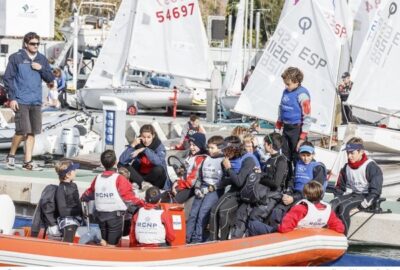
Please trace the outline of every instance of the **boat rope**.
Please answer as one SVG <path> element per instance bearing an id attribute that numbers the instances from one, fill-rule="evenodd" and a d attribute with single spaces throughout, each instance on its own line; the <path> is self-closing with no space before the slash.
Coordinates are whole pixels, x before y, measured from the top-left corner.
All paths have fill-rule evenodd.
<path id="1" fill-rule="evenodd" d="M 348 240 L 350 240 L 352 236 L 356 233 L 376 214 L 376 212 L 374 212 L 358 227 L 348 238 Z M 354 216 L 354 215 L 358 213 L 362 212 L 364 211 L 358 211 L 356 212 L 350 216 L 350 218 Z"/>

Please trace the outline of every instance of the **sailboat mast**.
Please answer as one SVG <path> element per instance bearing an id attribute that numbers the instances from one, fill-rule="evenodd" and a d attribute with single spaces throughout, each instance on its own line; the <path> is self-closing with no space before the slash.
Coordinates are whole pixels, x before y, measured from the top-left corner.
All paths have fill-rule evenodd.
<path id="1" fill-rule="evenodd" d="M 247 60 L 246 62 L 247 57 L 246 56 L 248 52 L 247 50 L 248 26 L 248 18 L 249 14 L 248 7 L 248 0 L 245 0 L 245 12 L 244 31 L 244 44 L 243 63 L 243 67 L 241 77 L 242 81 L 248 69 L 247 66 Z"/>
<path id="2" fill-rule="evenodd" d="M 250 19 L 249 24 L 250 22 L 249 29 L 249 54 L 247 66 L 248 67 L 252 66 L 250 65 L 252 60 L 252 56 L 253 42 L 252 44 L 253 38 L 253 28 L 254 10 L 254 0 L 250 0 Z"/>

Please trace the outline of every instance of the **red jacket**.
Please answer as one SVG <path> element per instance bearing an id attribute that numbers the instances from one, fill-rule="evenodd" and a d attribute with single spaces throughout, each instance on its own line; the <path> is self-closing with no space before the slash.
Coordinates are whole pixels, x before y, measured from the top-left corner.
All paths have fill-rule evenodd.
<path id="1" fill-rule="evenodd" d="M 194 157 L 194 164 L 191 171 L 188 171 L 187 174 L 186 178 L 181 178 L 177 179 L 177 188 L 180 190 L 188 189 L 192 188 L 196 181 L 199 175 L 199 171 L 202 163 L 207 156 L 205 155 L 199 155 Z"/>
<path id="2" fill-rule="evenodd" d="M 292 207 L 289 212 L 285 215 L 281 223 L 278 228 L 278 232 L 283 233 L 293 231 L 297 226 L 300 220 L 302 220 L 306 215 L 308 211 L 307 205 L 303 204 L 299 204 Z M 328 218 L 327 228 L 335 231 L 339 233 L 344 233 L 345 228 L 343 222 L 337 217 L 335 212 L 332 210 L 329 219 Z M 323 209 L 325 206 L 319 202 L 314 205 L 319 209 Z"/>
<path id="3" fill-rule="evenodd" d="M 166 243 L 170 243 L 175 240 L 175 232 L 173 229 L 173 223 L 171 218 L 165 210 L 161 215 L 161 220 L 164 225 L 166 233 Z M 144 246 L 148 247 L 155 246 L 159 246 L 156 244 L 141 244 L 137 242 L 136 237 L 135 231 L 137 219 L 139 214 L 137 211 L 136 213 L 133 217 L 131 223 L 131 227 L 129 236 L 130 242 L 129 246 L 131 247 L 140 246 Z M 145 209 L 151 209 L 155 208 L 159 206 L 160 205 L 156 204 L 145 203 L 144 208 Z"/>
<path id="4" fill-rule="evenodd" d="M 144 201 L 137 197 L 135 195 L 133 191 L 132 185 L 124 176 L 120 175 L 117 177 L 116 184 L 119 195 L 126 204 L 131 204 L 131 203 L 140 207 L 144 206 Z M 81 199 L 81 200 L 85 201 L 94 200 L 95 185 L 96 183 L 97 175 L 94 180 L 92 182 L 89 188 L 82 194 Z M 104 171 L 101 176 L 106 176 L 104 177 L 110 176 L 116 172 L 114 171 Z"/>

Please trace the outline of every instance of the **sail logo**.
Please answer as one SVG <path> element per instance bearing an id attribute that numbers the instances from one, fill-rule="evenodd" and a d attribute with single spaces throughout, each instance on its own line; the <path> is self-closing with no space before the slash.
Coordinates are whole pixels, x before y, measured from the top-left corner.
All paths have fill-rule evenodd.
<path id="1" fill-rule="evenodd" d="M 388 18 L 390 18 L 390 16 L 395 14 L 397 11 L 397 4 L 394 2 L 392 2 L 389 7 L 389 13 Z"/>
<path id="2" fill-rule="evenodd" d="M 312 22 L 310 18 L 308 17 L 304 17 L 300 18 L 300 19 L 298 23 L 299 27 L 302 31 L 303 36 L 307 30 L 311 28 L 312 24 Z"/>
<path id="3" fill-rule="evenodd" d="M 21 6 L 20 11 L 18 15 L 24 17 L 36 17 L 37 15 L 38 8 L 37 8 L 33 5 L 23 4 L 25 5 Z"/>

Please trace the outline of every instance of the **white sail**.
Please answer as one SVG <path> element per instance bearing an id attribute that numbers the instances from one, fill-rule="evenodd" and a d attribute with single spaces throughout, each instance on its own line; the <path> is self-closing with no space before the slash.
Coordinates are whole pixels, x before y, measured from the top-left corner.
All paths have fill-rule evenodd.
<path id="1" fill-rule="evenodd" d="M 198 0 L 163 1 L 159 0 L 139 0 L 137 5 L 136 14 L 129 51 L 127 62 L 130 68 L 149 71 L 201 80 L 209 80 L 211 73 L 208 60 L 208 43 L 203 23 L 202 22 Z"/>
<path id="2" fill-rule="evenodd" d="M 400 81 L 398 78 L 398 61 L 400 58 L 400 0 L 383 2 L 378 10 L 365 39 L 362 47 L 354 67 L 352 76 L 354 84 L 347 102 L 352 105 L 374 111 L 381 111 L 385 112 L 390 111 L 394 113 L 399 111 L 400 90 Z"/>
<path id="3" fill-rule="evenodd" d="M 335 89 L 340 51 L 340 41 L 330 28 L 318 3 L 320 1 L 299 1 L 288 13 L 278 25 L 266 49 L 238 102 L 234 110 L 243 114 L 250 115 L 273 122 L 277 120 L 280 101 L 284 87 L 280 74 L 289 66 L 299 67 L 304 73 L 305 77 L 302 84 L 310 91 L 313 123 L 310 130 L 325 135 L 331 134 L 332 126 L 332 117 L 334 109 Z"/>
<path id="4" fill-rule="evenodd" d="M 376 12 L 383 1 L 359 0 L 350 0 L 349 4 L 352 14 L 354 21 L 353 35 L 352 39 L 351 52 L 351 56 L 354 64 L 357 58 L 365 37 L 374 18 Z"/>
<path id="5" fill-rule="evenodd" d="M 105 41 L 95 65 L 87 80 L 85 87 L 90 88 L 106 88 L 117 87 L 122 84 L 122 79 L 126 62 L 127 53 L 129 49 L 129 46 L 133 23 L 136 1 L 128 0 L 123 0 L 120 6 L 114 22 L 112 26 L 108 37 Z"/>
<path id="6" fill-rule="evenodd" d="M 238 7 L 238 9 L 235 26 L 231 51 L 230 57 L 228 62 L 227 69 L 224 79 L 222 87 L 219 94 L 220 96 L 225 94 L 228 95 L 237 95 L 241 93 L 241 85 L 243 77 L 243 42 L 244 22 L 244 18 L 245 0 L 240 0 Z"/>

